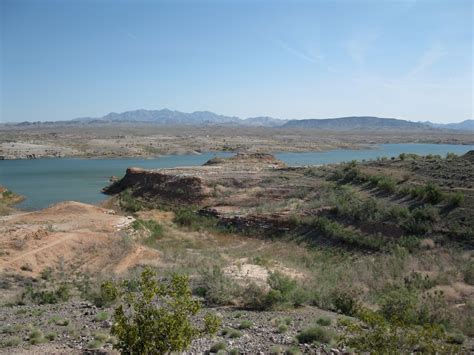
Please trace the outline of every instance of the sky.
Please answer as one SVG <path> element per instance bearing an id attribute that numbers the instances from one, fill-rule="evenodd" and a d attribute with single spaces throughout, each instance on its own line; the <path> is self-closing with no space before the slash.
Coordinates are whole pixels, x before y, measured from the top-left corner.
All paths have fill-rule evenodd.
<path id="1" fill-rule="evenodd" d="M 139 109 L 170 109 L 188 112 L 207 110 L 226 115 L 243 117 L 268 116 L 278 118 L 324 118 L 361 115 L 402 118 L 415 121 L 458 122 L 473 117 L 473 2 L 454 0 L 387 0 L 239 1 L 216 1 L 30 0 L 0 0 L 1 61 L 0 122 L 68 120 L 79 117 L 99 117 L 108 113 Z"/>

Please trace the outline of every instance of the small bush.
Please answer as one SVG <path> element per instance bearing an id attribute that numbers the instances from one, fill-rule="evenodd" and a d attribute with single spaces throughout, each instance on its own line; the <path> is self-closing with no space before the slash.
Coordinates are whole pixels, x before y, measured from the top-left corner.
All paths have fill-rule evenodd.
<path id="1" fill-rule="evenodd" d="M 392 178 L 383 176 L 384 177 L 380 177 L 377 183 L 377 186 L 379 189 L 388 193 L 394 193 L 396 190 L 396 182 Z"/>
<path id="2" fill-rule="evenodd" d="M 142 202 L 132 196 L 131 192 L 128 190 L 126 190 L 119 195 L 119 207 L 125 211 L 133 213 L 140 211 L 144 207 Z"/>
<path id="3" fill-rule="evenodd" d="M 439 220 L 439 212 L 435 207 L 427 205 L 417 207 L 412 210 L 410 215 L 402 225 L 402 226 L 407 232 L 420 235 L 426 234 L 432 230 L 433 224 Z"/>
<path id="4" fill-rule="evenodd" d="M 102 283 L 97 291 L 85 292 L 84 297 L 94 303 L 98 307 L 109 307 L 117 301 L 119 292 L 117 286 L 114 282 L 109 280 Z"/>
<path id="5" fill-rule="evenodd" d="M 10 335 L 15 333 L 18 331 L 14 328 L 16 327 L 12 325 L 8 325 L 4 327 L 3 327 L 1 331 L 2 334 L 10 334 Z"/>
<path id="6" fill-rule="evenodd" d="M 436 204 L 442 201 L 444 197 L 442 192 L 440 188 L 432 183 L 429 183 L 425 186 L 424 191 L 424 196 L 423 196 L 425 201 L 432 204 Z"/>
<path id="7" fill-rule="evenodd" d="M 153 220 L 145 220 L 137 219 L 132 223 L 132 227 L 136 230 L 146 230 L 149 235 L 144 242 L 144 244 L 150 247 L 156 247 L 157 240 L 164 236 L 164 230 L 162 225 L 157 222 Z"/>
<path id="8" fill-rule="evenodd" d="M 295 346 L 292 346 L 288 348 L 285 351 L 285 355 L 297 355 L 301 354 L 301 352 L 299 348 Z"/>
<path id="9" fill-rule="evenodd" d="M 274 355 L 279 355 L 284 354 L 284 350 L 281 346 L 277 345 L 273 345 L 269 350 L 269 354 Z"/>
<path id="10" fill-rule="evenodd" d="M 209 351 L 212 353 L 216 353 L 221 350 L 226 350 L 227 346 L 227 344 L 223 341 L 219 341 L 221 342 L 214 343 L 211 347 Z"/>
<path id="11" fill-rule="evenodd" d="M 32 265 L 26 264 L 23 265 L 19 268 L 23 271 L 29 271 L 29 272 L 33 271 L 32 267 L 30 266 Z"/>
<path id="12" fill-rule="evenodd" d="M 470 285 L 474 285 L 474 261 L 469 261 L 471 262 L 467 262 L 463 270 L 463 278 L 466 283 Z"/>
<path id="13" fill-rule="evenodd" d="M 4 347 L 17 347 L 21 342 L 21 338 L 17 336 L 13 336 L 4 340 L 1 345 Z"/>
<path id="14" fill-rule="evenodd" d="M 351 289 L 337 289 L 332 292 L 332 302 L 336 310 L 346 315 L 351 316 L 355 315 L 359 309 L 359 303 L 357 299 L 357 295 L 355 290 Z"/>
<path id="15" fill-rule="evenodd" d="M 52 279 L 53 273 L 53 269 L 51 267 L 47 267 L 41 271 L 40 275 L 41 279 L 46 280 L 44 281 L 49 281 Z"/>
<path id="16" fill-rule="evenodd" d="M 110 318 L 110 314 L 109 313 L 104 311 L 101 311 L 97 313 L 94 318 L 95 321 L 105 321 L 109 319 Z"/>
<path id="17" fill-rule="evenodd" d="M 454 332 L 456 333 L 452 333 L 447 336 L 447 342 L 451 344 L 457 344 L 461 345 L 464 343 L 465 339 L 464 335 L 463 334 L 459 332 Z"/>
<path id="18" fill-rule="evenodd" d="M 24 304 L 29 301 L 38 304 L 53 304 L 61 302 L 65 302 L 69 300 L 71 296 L 70 290 L 70 286 L 66 283 L 62 283 L 55 289 L 50 290 L 46 289 L 42 289 L 41 286 L 33 286 L 31 285 L 27 286 L 26 290 L 21 294 L 19 303 Z"/>
<path id="19" fill-rule="evenodd" d="M 456 207 L 461 206 L 464 202 L 464 194 L 461 192 L 459 191 L 449 195 L 449 203 L 451 206 Z"/>
<path id="20" fill-rule="evenodd" d="M 323 328 L 318 326 L 307 328 L 301 331 L 296 337 L 299 343 L 303 343 L 306 344 L 316 342 L 329 344 L 333 340 L 335 333 L 327 328 Z"/>
<path id="21" fill-rule="evenodd" d="M 321 317 L 316 320 L 316 322 L 317 324 L 323 326 L 329 326 L 331 323 L 331 319 L 327 317 Z"/>
<path id="22" fill-rule="evenodd" d="M 277 328 L 277 332 L 281 334 L 284 333 L 286 333 L 288 330 L 288 325 L 287 325 L 283 323 L 282 323 L 280 324 L 279 324 Z"/>
<path id="23" fill-rule="evenodd" d="M 96 339 L 94 339 L 87 344 L 87 348 L 92 349 L 99 349 L 103 347 L 104 346 L 104 342 L 100 340 Z"/>
<path id="24" fill-rule="evenodd" d="M 197 283 L 197 285 L 194 289 L 194 292 L 205 299 L 206 303 L 210 305 L 228 305 L 232 303 L 239 291 L 239 287 L 232 279 L 225 275 L 221 268 L 215 265 L 212 269 L 203 269 L 200 273 L 200 279 Z"/>
<path id="25" fill-rule="evenodd" d="M 242 291 L 243 297 L 243 301 L 245 308 L 253 310 L 261 311 L 267 309 L 268 309 L 268 303 L 267 294 L 266 290 L 258 285 L 254 282 L 250 282 L 248 286 Z"/>
<path id="26" fill-rule="evenodd" d="M 392 287 L 382 295 L 380 302 L 380 313 L 388 320 L 392 322 L 398 322 L 404 324 L 411 324 L 417 322 L 418 299 L 414 293 L 403 287 Z"/>
<path id="27" fill-rule="evenodd" d="M 241 330 L 248 329 L 252 327 L 253 325 L 253 323 L 252 322 L 248 320 L 245 320 L 240 323 L 238 328 Z"/>
<path id="28" fill-rule="evenodd" d="M 50 341 L 54 341 L 56 339 L 57 335 L 57 333 L 53 332 L 48 332 L 45 336 L 46 339 Z"/>
<path id="29" fill-rule="evenodd" d="M 56 316 L 54 317 L 52 317 L 49 321 L 49 323 L 52 323 L 59 326 L 67 326 L 69 324 L 69 320 L 67 319 Z"/>
<path id="30" fill-rule="evenodd" d="M 140 277 L 137 291 L 131 291 L 125 285 L 122 290 L 124 302 L 115 309 L 114 318 L 111 334 L 117 337 L 118 341 L 114 347 L 125 353 L 150 353 L 148 352 L 164 353 L 176 351 L 182 351 L 188 348 L 193 339 L 210 333 L 210 330 L 216 330 L 215 323 L 212 315 L 205 317 L 205 323 L 202 329 L 195 327 L 189 318 L 196 315 L 201 309 L 201 303 L 192 297 L 188 276 L 173 275 L 170 281 L 158 282 L 156 275 L 150 268 L 145 268 Z"/>
<path id="31" fill-rule="evenodd" d="M 376 312 L 365 309 L 361 309 L 358 314 L 362 324 L 353 322 L 346 319 L 341 319 L 338 323 L 339 327 L 344 331 L 340 339 L 340 343 L 350 347 L 359 352 L 373 352 L 375 348 L 378 353 L 391 353 L 395 350 L 400 353 L 411 353 L 415 351 L 421 351 L 425 353 L 455 353 L 459 352 L 459 348 L 446 343 L 446 337 L 442 328 L 438 326 L 412 326 L 396 322 L 392 323 L 386 320 L 383 316 Z"/>
<path id="32" fill-rule="evenodd" d="M 34 329 L 30 332 L 29 336 L 29 340 L 30 344 L 35 345 L 43 343 L 47 341 L 44 336 L 42 331 L 38 329 Z"/>
<path id="33" fill-rule="evenodd" d="M 241 337 L 242 336 L 242 332 L 241 332 L 237 329 L 236 329 L 228 327 L 222 330 L 221 335 L 232 339 Z"/>

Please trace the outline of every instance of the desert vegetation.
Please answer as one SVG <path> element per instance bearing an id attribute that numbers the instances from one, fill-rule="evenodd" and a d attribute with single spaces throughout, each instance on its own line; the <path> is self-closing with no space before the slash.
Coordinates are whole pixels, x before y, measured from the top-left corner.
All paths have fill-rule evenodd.
<path id="1" fill-rule="evenodd" d="M 18 346 L 44 347 L 66 343 L 86 349 L 117 349 L 122 352 L 181 351 L 185 350 L 235 353 L 259 351 L 278 353 L 342 350 L 387 352 L 395 347 L 404 351 L 459 352 L 471 348 L 474 335 L 473 314 L 474 264 L 472 260 L 472 172 L 465 167 L 472 163 L 465 157 L 423 157 L 405 155 L 398 158 L 320 167 L 287 168 L 282 166 L 263 168 L 253 175 L 251 166 L 240 175 L 233 170 L 227 179 L 225 167 L 217 180 L 206 180 L 206 170 L 229 164 L 225 159 L 196 170 L 208 195 L 185 204 L 179 195 L 176 202 L 168 189 L 162 196 L 142 187 L 140 194 L 132 185 L 110 199 L 108 206 L 116 211 L 103 214 L 120 227 L 113 233 L 120 257 L 115 273 L 103 273 L 100 268 L 85 270 L 77 266 L 74 273 L 66 260 L 40 264 L 38 259 L 16 261 L 18 277 L 8 273 L 2 287 L 8 296 L 0 314 L 6 325 L 0 335 L 2 346 L 8 349 Z M 43 233 L 60 234 L 63 227 L 47 219 Z M 266 164 L 273 164 L 268 156 L 250 157 L 253 162 L 264 159 Z M 437 174 L 456 174 L 453 179 L 439 178 Z M 124 224 L 121 214 L 128 215 Z"/>

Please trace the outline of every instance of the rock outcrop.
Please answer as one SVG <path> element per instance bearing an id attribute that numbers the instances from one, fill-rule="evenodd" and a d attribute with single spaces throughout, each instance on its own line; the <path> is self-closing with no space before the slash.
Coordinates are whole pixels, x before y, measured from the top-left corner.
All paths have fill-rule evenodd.
<path id="1" fill-rule="evenodd" d="M 139 168 L 128 168 L 124 177 L 103 189 L 103 192 L 107 194 L 116 194 L 128 189 L 132 190 L 134 195 L 150 199 L 157 197 L 167 200 L 174 200 L 195 203 L 200 201 L 207 196 L 206 191 L 203 187 L 202 180 L 198 177 L 175 174 L 171 173 L 165 169 L 163 171 L 157 170 L 147 170 Z"/>

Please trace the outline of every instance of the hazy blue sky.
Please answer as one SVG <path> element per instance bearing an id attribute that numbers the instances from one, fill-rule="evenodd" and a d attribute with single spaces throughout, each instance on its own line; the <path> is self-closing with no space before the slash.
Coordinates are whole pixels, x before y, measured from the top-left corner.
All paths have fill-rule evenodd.
<path id="1" fill-rule="evenodd" d="M 1 121 L 58 120 L 87 116 L 101 116 L 111 111 L 118 112 L 141 108 L 152 109 L 169 108 L 188 112 L 202 110 L 243 117 L 266 115 L 282 118 L 320 118 L 353 115 L 372 115 L 441 122 L 459 121 L 473 117 L 473 1 L 446 0 L 354 1 L 125 1 L 46 1 L 1 0 Z"/>

